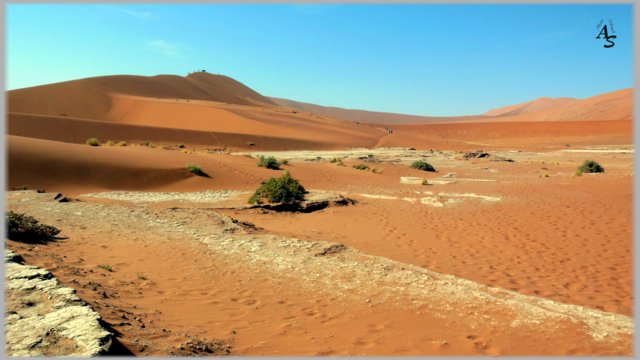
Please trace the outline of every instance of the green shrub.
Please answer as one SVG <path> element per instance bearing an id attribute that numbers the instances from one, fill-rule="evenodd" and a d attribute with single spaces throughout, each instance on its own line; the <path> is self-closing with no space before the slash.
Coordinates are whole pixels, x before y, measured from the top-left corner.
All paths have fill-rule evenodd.
<path id="1" fill-rule="evenodd" d="M 422 185 L 429 185 L 429 183 L 427 179 L 423 179 L 422 181 Z"/>
<path id="2" fill-rule="evenodd" d="M 596 161 L 590 160 L 586 160 L 582 165 L 578 167 L 578 171 L 579 170 L 584 173 L 600 173 L 604 172 L 604 168 L 598 163 Z"/>
<path id="3" fill-rule="evenodd" d="M 90 138 L 86 140 L 86 144 L 92 146 L 100 146 L 100 143 L 98 139 L 96 138 Z"/>
<path id="4" fill-rule="evenodd" d="M 575 177 L 579 177 L 583 175 L 583 171 L 579 169 L 577 169 L 574 175 Z"/>
<path id="5" fill-rule="evenodd" d="M 267 157 L 263 156 L 259 156 L 259 159 L 258 166 L 263 167 L 270 169 L 279 170 L 279 164 L 275 157 L 269 156 Z"/>
<path id="6" fill-rule="evenodd" d="M 113 267 L 111 265 L 107 264 L 101 264 L 103 265 L 98 265 L 98 267 L 109 272 L 113 272 Z"/>
<path id="7" fill-rule="evenodd" d="M 338 161 L 339 159 L 335 157 L 333 158 L 328 162 L 333 163 L 339 162 Z"/>
<path id="8" fill-rule="evenodd" d="M 7 211 L 6 216 L 8 236 L 9 239 L 28 243 L 34 243 L 49 240 L 55 237 L 60 231 L 60 230 L 50 225 L 40 224 L 38 220 L 30 216 L 12 211 Z"/>
<path id="9" fill-rule="evenodd" d="M 356 164 L 358 165 L 353 165 L 353 168 L 360 170 L 368 170 L 369 168 L 370 167 L 364 164 Z"/>
<path id="10" fill-rule="evenodd" d="M 188 170 L 192 173 L 196 175 L 206 177 L 211 177 L 203 171 L 199 166 L 191 164 L 190 163 L 187 167 Z"/>
<path id="11" fill-rule="evenodd" d="M 307 192 L 303 186 L 296 180 L 292 178 L 289 172 L 285 171 L 283 175 L 277 178 L 272 178 L 267 181 L 262 183 L 260 187 L 255 192 L 248 201 L 251 204 L 262 204 L 265 198 L 270 203 L 293 203 L 304 200 L 304 196 Z"/>
<path id="12" fill-rule="evenodd" d="M 185 145 L 183 144 L 179 144 L 178 147 L 179 148 L 183 149 L 184 147 L 185 149 Z"/>
<path id="13" fill-rule="evenodd" d="M 434 172 L 436 171 L 434 167 L 428 163 L 421 160 L 419 160 L 414 162 L 409 166 L 412 168 L 424 171 Z"/>
<path id="14" fill-rule="evenodd" d="M 289 163 L 288 159 L 283 159 L 279 161 L 279 164 L 282 165 L 288 165 Z"/>

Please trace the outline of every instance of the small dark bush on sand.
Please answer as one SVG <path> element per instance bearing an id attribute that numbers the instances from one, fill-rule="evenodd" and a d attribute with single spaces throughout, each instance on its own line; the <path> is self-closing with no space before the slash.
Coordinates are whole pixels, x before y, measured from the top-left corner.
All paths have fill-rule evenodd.
<path id="1" fill-rule="evenodd" d="M 199 166 L 191 164 L 190 163 L 187 167 L 190 172 L 196 175 L 206 177 L 211 177 L 203 171 Z"/>
<path id="2" fill-rule="evenodd" d="M 578 166 L 578 170 L 584 173 L 603 173 L 604 169 L 600 164 L 595 161 L 591 160 L 586 160 L 579 168 Z"/>
<path id="3" fill-rule="evenodd" d="M 50 240 L 56 236 L 61 231 L 53 226 L 39 223 L 39 221 L 33 217 L 23 214 L 7 210 L 6 215 L 8 238 L 12 240 L 28 243 L 35 243 Z"/>
<path id="4" fill-rule="evenodd" d="M 424 171 L 433 172 L 437 171 L 436 170 L 432 165 L 428 163 L 421 160 L 419 160 L 414 162 L 409 166 L 412 168 Z"/>

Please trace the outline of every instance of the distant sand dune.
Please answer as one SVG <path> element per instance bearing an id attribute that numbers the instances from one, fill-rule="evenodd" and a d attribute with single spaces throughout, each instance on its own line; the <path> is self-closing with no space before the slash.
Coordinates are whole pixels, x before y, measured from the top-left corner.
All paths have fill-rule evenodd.
<path id="1" fill-rule="evenodd" d="M 561 98 L 554 98 L 542 97 L 528 102 L 513 105 L 490 110 L 483 115 L 490 116 L 500 116 L 515 115 L 536 112 L 545 110 L 572 103 L 579 100 L 565 97 Z"/>

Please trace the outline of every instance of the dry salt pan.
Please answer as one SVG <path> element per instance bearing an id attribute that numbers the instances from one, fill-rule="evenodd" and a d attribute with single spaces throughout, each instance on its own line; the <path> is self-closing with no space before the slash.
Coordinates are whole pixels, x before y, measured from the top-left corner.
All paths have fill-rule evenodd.
<path id="1" fill-rule="evenodd" d="M 83 194 L 82 197 L 88 197 L 127 201 L 134 202 L 155 202 L 176 201 L 197 202 L 202 203 L 215 202 L 233 199 L 239 196 L 251 193 L 246 191 L 236 191 L 228 190 L 216 191 L 206 190 L 208 191 L 190 192 L 145 192 L 123 191 L 119 191 L 96 193 Z"/>

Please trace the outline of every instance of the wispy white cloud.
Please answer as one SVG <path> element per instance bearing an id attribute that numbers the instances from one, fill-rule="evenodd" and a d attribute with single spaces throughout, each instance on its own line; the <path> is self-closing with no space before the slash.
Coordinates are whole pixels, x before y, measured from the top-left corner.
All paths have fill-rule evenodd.
<path id="1" fill-rule="evenodd" d="M 172 58 L 181 59 L 182 57 L 180 54 L 178 45 L 165 40 L 159 39 L 155 39 L 157 40 L 148 41 L 147 44 L 148 49 L 150 50 Z"/>
<path id="2" fill-rule="evenodd" d="M 308 4 L 300 4 L 292 5 L 294 10 L 299 13 L 304 14 L 319 14 L 329 12 L 341 6 L 338 4 L 316 4 L 310 3 Z"/>
<path id="3" fill-rule="evenodd" d="M 135 17 L 142 19 L 148 19 L 153 17 L 152 13 L 148 11 L 134 11 L 123 8 L 116 7 L 118 8 L 114 8 L 114 10 L 120 13 Z"/>

